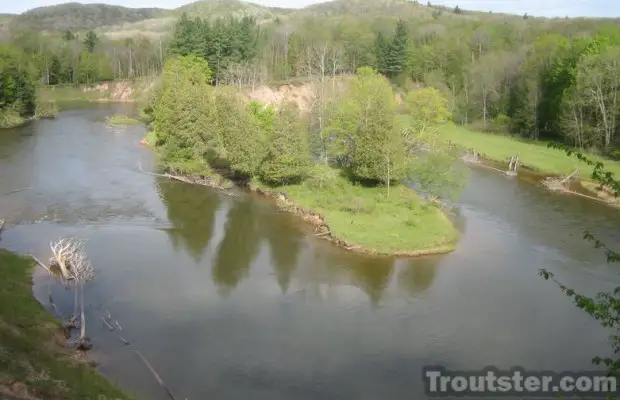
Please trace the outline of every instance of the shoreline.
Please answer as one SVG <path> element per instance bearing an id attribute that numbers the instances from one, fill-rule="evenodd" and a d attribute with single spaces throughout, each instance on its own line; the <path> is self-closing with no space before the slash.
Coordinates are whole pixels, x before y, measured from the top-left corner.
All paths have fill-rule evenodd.
<path id="1" fill-rule="evenodd" d="M 591 201 L 599 202 L 614 208 L 620 208 L 620 198 L 617 198 L 605 189 L 601 190 L 597 189 L 600 185 L 593 181 L 579 178 L 575 178 L 570 187 L 562 190 L 551 190 L 547 188 L 550 192 L 585 198 Z M 516 177 L 530 182 L 534 184 L 539 185 L 547 179 L 559 179 L 564 177 L 558 174 L 540 170 L 525 164 L 521 164 L 519 168 L 526 171 L 526 177 L 517 172 Z M 503 172 L 498 167 L 504 165 L 503 161 L 498 160 L 480 152 L 472 148 L 466 148 L 462 148 L 468 155 L 470 151 L 475 151 L 478 156 L 478 161 L 462 160 L 469 166 L 476 166 L 486 168 L 490 168 L 499 172 Z M 571 187 L 577 189 L 572 191 Z"/>
<path id="2" fill-rule="evenodd" d="M 288 197 L 284 192 L 263 188 L 251 183 L 244 186 L 249 193 L 255 194 L 264 199 L 271 200 L 278 209 L 285 211 L 299 218 L 306 223 L 314 227 L 315 238 L 326 240 L 335 246 L 344 250 L 359 253 L 378 256 L 385 256 L 409 258 L 447 254 L 455 250 L 457 244 L 447 244 L 431 248 L 412 251 L 407 251 L 383 252 L 372 250 L 356 244 L 352 244 L 346 241 L 346 239 L 334 235 L 324 217 L 320 213 L 301 207 Z M 440 211 L 447 222 L 453 225 L 445 213 Z"/>
<path id="3" fill-rule="evenodd" d="M 156 174 L 146 171 L 141 171 L 151 175 L 156 175 L 190 184 L 195 184 L 207 187 L 230 194 L 230 190 L 234 187 L 241 188 L 249 194 L 257 195 L 262 199 L 270 202 L 279 209 L 287 212 L 296 217 L 309 226 L 313 226 L 314 236 L 318 239 L 325 240 L 337 247 L 344 250 L 369 255 L 409 258 L 447 254 L 456 250 L 456 244 L 449 241 L 442 245 L 418 250 L 385 252 L 379 251 L 348 242 L 346 238 L 336 236 L 331 230 L 323 215 L 313 210 L 302 207 L 289 198 L 284 192 L 265 188 L 249 182 L 236 182 L 216 172 L 220 179 L 176 173 L 171 176 L 169 167 L 164 167 L 164 174 Z M 453 223 L 442 210 L 438 210 L 444 222 L 448 224 L 456 230 Z M 144 145 L 153 151 L 148 139 L 144 138 L 139 141 L 139 144 Z M 228 181 L 232 185 L 222 186 L 214 181 Z"/>
<path id="4" fill-rule="evenodd" d="M 34 274 L 38 273 L 34 261 L 25 255 L 13 253 L 5 249 L 0 249 L 0 263 L 3 267 L 0 273 L 2 277 L 0 284 L 0 300 L 4 304 L 13 304 L 14 308 L 0 310 L 0 334 L 3 350 L 8 354 L 10 362 L 1 364 L 0 373 L 0 397 L 5 398 L 26 399 L 101 398 L 118 400 L 134 398 L 124 393 L 94 367 L 94 363 L 84 352 L 72 350 L 65 345 L 66 338 L 60 320 L 46 310 L 33 294 Z"/>

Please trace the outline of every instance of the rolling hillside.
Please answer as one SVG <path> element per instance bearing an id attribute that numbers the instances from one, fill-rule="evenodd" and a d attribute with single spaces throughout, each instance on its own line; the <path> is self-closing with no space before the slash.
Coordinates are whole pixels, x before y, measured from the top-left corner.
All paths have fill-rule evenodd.
<path id="1" fill-rule="evenodd" d="M 137 9 L 101 4 L 92 4 L 68 3 L 32 9 L 20 15 L 0 15 L 0 29 L 31 28 L 38 30 L 85 30 L 94 29 L 113 39 L 119 39 L 141 35 L 152 37 L 160 37 L 169 33 L 175 22 L 182 13 L 205 18 L 253 16 L 260 24 L 276 21 L 287 21 L 293 23 L 308 17 L 337 19 L 342 18 L 352 18 L 372 21 L 378 18 L 398 18 L 417 19 L 424 21 L 456 19 L 467 20 L 491 20 L 522 19 L 522 16 L 466 11 L 457 14 L 448 8 L 435 6 L 429 7 L 420 2 L 405 0 L 335 0 L 312 5 L 301 9 L 289 9 L 268 7 L 249 2 L 237 0 L 201 0 L 170 10 L 154 8 L 141 8 Z"/>
<path id="2" fill-rule="evenodd" d="M 57 5 L 37 8 L 30 10 L 11 19 L 11 28 L 31 28 L 39 30 L 81 30 L 94 29 L 98 27 L 126 22 L 134 22 L 164 15 L 170 11 L 156 8 L 140 8 L 136 9 L 104 4 L 92 4 L 66 3 Z"/>

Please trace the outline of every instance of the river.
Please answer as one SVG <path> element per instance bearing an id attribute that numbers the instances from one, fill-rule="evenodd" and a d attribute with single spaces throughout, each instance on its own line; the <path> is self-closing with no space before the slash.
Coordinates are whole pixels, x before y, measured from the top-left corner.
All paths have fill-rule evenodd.
<path id="1" fill-rule="evenodd" d="M 167 398 L 138 357 L 98 320 L 107 311 L 123 326 L 123 333 L 153 365 L 178 399 L 329 399 L 424 398 L 421 369 L 425 364 L 457 369 L 478 369 L 491 364 L 503 369 L 516 365 L 529 369 L 574 370 L 592 369 L 591 357 L 609 354 L 608 333 L 567 299 L 555 285 L 536 275 L 543 266 L 568 285 L 590 295 L 620 285 L 618 266 L 607 264 L 603 253 L 581 238 L 586 228 L 611 245 L 619 242 L 620 213 L 604 205 L 548 192 L 538 186 L 486 170 L 472 170 L 470 181 L 457 207 L 462 236 L 455 253 L 413 260 L 368 257 L 341 251 L 307 233 L 294 218 L 241 191 L 235 198 L 204 188 L 150 176 L 137 170 L 139 161 L 146 170 L 154 170 L 153 154 L 138 143 L 145 131 L 143 126 L 109 127 L 102 120 L 106 115 L 128 112 L 127 106 L 107 104 L 62 112 L 59 117 L 0 133 L 0 216 L 8 220 L 0 245 L 11 250 L 49 257 L 49 242 L 65 234 L 83 238 L 98 277 L 86 287 L 89 320 L 88 331 L 95 344 L 93 352 L 102 372 L 113 382 L 146 400 Z M 34 292 L 46 308 L 49 278 L 36 273 Z M 61 309 L 71 310 L 71 294 L 56 285 L 51 290 Z"/>

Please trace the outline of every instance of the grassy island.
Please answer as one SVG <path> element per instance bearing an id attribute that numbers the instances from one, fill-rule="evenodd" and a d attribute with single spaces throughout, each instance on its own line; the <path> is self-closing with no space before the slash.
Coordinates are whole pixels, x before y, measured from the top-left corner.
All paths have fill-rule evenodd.
<path id="1" fill-rule="evenodd" d="M 331 232 L 330 236 L 359 251 L 379 254 L 412 256 L 444 253 L 452 251 L 460 234 L 437 204 L 423 200 L 415 192 L 403 185 L 393 187 L 388 197 L 386 187 L 367 187 L 353 184 L 336 173 L 332 181 L 317 185 L 311 179 L 302 183 L 286 185 L 273 188 L 259 182 L 253 183 L 264 191 L 272 191 L 285 194 L 289 201 L 299 208 L 319 214 Z"/>
<path id="2" fill-rule="evenodd" d="M 141 121 L 137 119 L 126 116 L 120 115 L 115 115 L 117 116 L 113 116 L 106 118 L 106 123 L 112 125 L 132 125 L 141 124 Z"/>

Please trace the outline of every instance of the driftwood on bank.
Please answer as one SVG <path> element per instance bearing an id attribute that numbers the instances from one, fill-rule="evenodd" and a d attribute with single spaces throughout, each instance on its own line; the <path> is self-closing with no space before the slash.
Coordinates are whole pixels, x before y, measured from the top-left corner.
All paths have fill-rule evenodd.
<path id="1" fill-rule="evenodd" d="M 175 180 L 186 183 L 191 184 L 205 186 L 217 189 L 230 196 L 234 196 L 234 194 L 226 191 L 227 188 L 215 183 L 211 179 L 199 178 L 193 178 L 167 173 L 162 174 L 146 171 L 142 168 L 141 163 L 138 163 L 138 169 L 142 172 L 149 175 L 159 177 Z"/>

